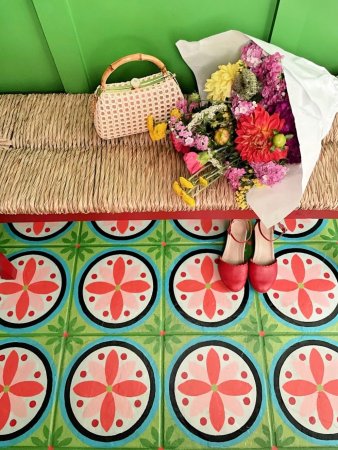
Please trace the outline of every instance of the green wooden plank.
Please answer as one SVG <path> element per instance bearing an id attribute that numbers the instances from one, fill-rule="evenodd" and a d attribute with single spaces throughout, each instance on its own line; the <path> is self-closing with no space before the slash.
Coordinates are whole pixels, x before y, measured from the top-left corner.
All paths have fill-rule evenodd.
<path id="1" fill-rule="evenodd" d="M 217 0 L 211 3 L 192 0 L 173 0 L 169 1 L 147 0 L 68 0 L 68 9 L 66 0 L 34 0 L 43 27 L 66 90 L 74 92 L 93 91 L 99 83 L 102 73 L 109 64 L 116 59 L 127 54 L 139 52 L 154 54 L 164 61 L 170 70 L 176 73 L 184 91 L 190 91 L 195 87 L 194 76 L 181 58 L 175 44 L 178 39 L 196 40 L 231 29 L 237 29 L 264 39 L 268 38 L 275 8 L 276 0 Z M 157 70 L 149 63 L 132 63 L 120 68 L 111 79 L 117 81 L 129 79 L 134 76 L 144 76 Z M 86 70 L 88 74 L 88 86 L 86 82 Z"/>
<path id="2" fill-rule="evenodd" d="M 68 92 L 86 92 L 90 89 L 86 65 L 83 57 L 80 43 L 78 38 L 76 26 L 72 13 L 67 0 L 32 0 L 38 16 L 59 73 L 65 89 Z M 95 35 L 91 37 L 95 40 Z"/>
<path id="3" fill-rule="evenodd" d="M 324 66 L 334 74 L 338 74 L 338 0 L 280 0 L 278 11 L 271 39 L 271 42 L 282 47 L 286 50 L 311 60 L 320 65 Z"/>
<path id="4" fill-rule="evenodd" d="M 0 92 L 58 92 L 63 91 L 63 86 L 38 19 L 31 0 L 0 0 L 0 53 L 1 57 L 0 64 Z"/>

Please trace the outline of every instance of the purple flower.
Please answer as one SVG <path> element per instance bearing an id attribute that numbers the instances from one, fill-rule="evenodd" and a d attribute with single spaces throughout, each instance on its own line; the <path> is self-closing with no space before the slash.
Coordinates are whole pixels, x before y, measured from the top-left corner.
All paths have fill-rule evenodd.
<path id="1" fill-rule="evenodd" d="M 271 186 L 279 182 L 283 179 L 287 172 L 287 168 L 274 162 L 271 161 L 267 163 L 251 163 L 251 167 L 254 169 L 256 176 L 261 183 L 265 185 Z"/>
<path id="2" fill-rule="evenodd" d="M 263 49 L 253 42 L 251 42 L 243 47 L 242 46 L 241 55 L 241 60 L 243 60 L 248 67 L 252 69 L 257 68 L 261 63 L 263 58 L 266 54 L 263 50 Z"/>
<path id="3" fill-rule="evenodd" d="M 187 109 L 188 103 L 186 99 L 184 98 L 182 98 L 178 100 L 177 99 L 176 106 L 183 114 L 185 114 L 187 113 Z"/>
<path id="4" fill-rule="evenodd" d="M 195 138 L 194 146 L 197 147 L 195 148 L 202 151 L 207 150 L 209 142 L 209 140 L 208 136 L 201 135 L 197 135 Z"/>
<path id="5" fill-rule="evenodd" d="M 227 178 L 229 182 L 231 187 L 234 191 L 238 189 L 240 185 L 240 179 L 246 172 L 247 171 L 243 168 L 241 169 L 237 168 L 231 168 L 226 171 L 225 175 Z"/>

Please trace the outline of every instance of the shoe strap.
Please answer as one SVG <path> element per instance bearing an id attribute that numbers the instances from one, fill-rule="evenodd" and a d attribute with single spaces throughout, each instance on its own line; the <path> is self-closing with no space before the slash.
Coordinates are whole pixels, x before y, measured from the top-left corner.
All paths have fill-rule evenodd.
<path id="1" fill-rule="evenodd" d="M 282 223 L 278 223 L 279 228 L 282 230 L 282 231 L 278 237 L 273 239 L 270 239 L 266 237 L 263 233 L 261 229 L 260 221 L 258 219 L 258 228 L 261 235 L 266 241 L 270 242 L 274 242 L 278 240 L 286 233 L 287 229 Z"/>
<path id="2" fill-rule="evenodd" d="M 249 242 L 251 238 L 253 230 L 253 227 L 251 221 L 247 221 L 247 227 L 249 231 L 249 236 L 246 240 L 242 241 L 239 240 L 232 234 L 231 229 L 232 224 L 233 220 L 231 220 L 229 226 L 227 230 L 227 233 L 231 236 L 234 241 L 241 244 Z"/>

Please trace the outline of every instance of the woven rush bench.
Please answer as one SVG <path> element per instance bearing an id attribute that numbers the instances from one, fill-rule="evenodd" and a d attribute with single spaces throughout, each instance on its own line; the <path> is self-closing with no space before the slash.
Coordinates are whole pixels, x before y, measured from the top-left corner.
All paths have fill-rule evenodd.
<path id="1" fill-rule="evenodd" d="M 188 174 L 180 157 L 171 147 L 168 141 L 152 142 L 147 133 L 108 141 L 101 140 L 96 133 L 92 121 L 93 96 L 88 94 L 7 94 L 0 97 L 0 221 L 24 221 L 28 218 L 36 220 L 57 220 L 62 213 L 60 220 L 102 220 L 114 217 L 143 218 L 149 215 L 153 218 L 187 218 L 200 217 L 202 213 L 213 218 L 256 217 L 252 211 L 240 211 L 236 205 L 233 193 L 224 179 L 200 194 L 194 212 L 172 192 L 172 182 L 180 175 Z M 292 217 L 338 217 L 338 114 L 331 129 L 323 141 L 322 152 L 302 200 L 300 209 L 292 213 Z"/>

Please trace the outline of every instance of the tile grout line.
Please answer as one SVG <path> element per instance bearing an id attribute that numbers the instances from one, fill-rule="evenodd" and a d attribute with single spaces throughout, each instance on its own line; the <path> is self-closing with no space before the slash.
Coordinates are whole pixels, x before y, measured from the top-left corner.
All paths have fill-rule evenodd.
<path id="1" fill-rule="evenodd" d="M 165 410 L 164 403 L 165 381 L 165 336 L 161 334 L 160 337 L 160 360 L 161 364 L 160 383 L 161 387 L 160 394 L 160 405 L 159 438 L 159 444 L 160 448 L 164 446 L 164 420 Z M 161 257 L 162 255 L 161 266 L 161 326 L 163 331 L 167 330 L 166 329 L 165 318 L 165 309 L 166 305 L 165 300 L 165 247 L 162 246 Z M 164 239 L 164 243 L 166 241 L 167 223 L 164 219 L 162 225 L 162 231 Z"/>
<path id="2" fill-rule="evenodd" d="M 59 403 L 59 396 L 61 387 L 62 379 L 61 377 L 63 369 L 65 357 L 66 357 L 66 339 L 61 337 L 62 341 L 59 362 L 57 373 L 57 384 L 55 392 L 55 402 L 52 409 L 50 424 L 50 432 L 48 444 L 52 445 L 53 443 L 51 439 L 53 435 L 54 431 L 55 423 L 56 419 L 56 415 Z M 68 300 L 69 302 L 65 318 L 64 331 L 68 330 L 69 321 L 71 312 L 71 308 L 73 303 L 73 295 L 78 259 L 78 248 L 75 255 L 75 259 L 72 272 L 71 273 L 71 283 Z M 80 222 L 79 230 L 76 243 L 78 243 L 81 235 L 82 226 L 82 222 Z"/>
<path id="3" fill-rule="evenodd" d="M 265 343 L 264 341 L 265 337 L 261 336 L 259 338 L 261 342 L 262 350 L 262 355 L 264 367 L 265 387 L 266 401 L 268 413 L 269 426 L 270 436 L 270 440 L 271 446 L 276 446 L 275 427 L 272 404 L 271 403 L 270 388 L 268 364 L 267 361 Z M 263 330 L 261 318 L 261 311 L 260 298 L 257 292 L 255 294 L 256 307 L 257 313 L 259 326 L 259 330 Z"/>

